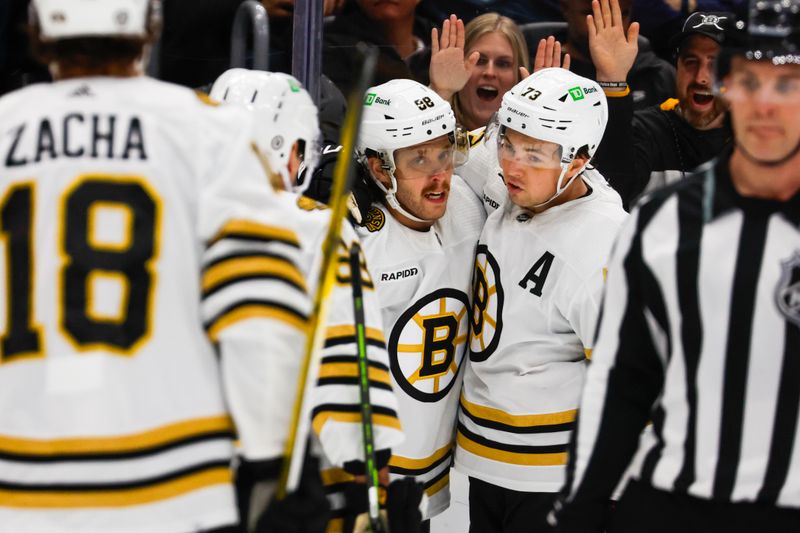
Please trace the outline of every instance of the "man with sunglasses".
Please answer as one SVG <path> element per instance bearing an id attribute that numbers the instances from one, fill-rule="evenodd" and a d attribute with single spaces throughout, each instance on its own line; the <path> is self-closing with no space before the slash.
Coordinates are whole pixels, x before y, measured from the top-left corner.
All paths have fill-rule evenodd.
<path id="1" fill-rule="evenodd" d="M 470 531 L 477 533 L 543 531 L 547 526 L 545 518 L 564 479 L 568 444 L 591 349 L 604 278 L 604 267 L 614 238 L 625 216 L 619 196 L 594 169 L 586 167 L 602 138 L 607 119 L 607 99 L 596 82 L 559 68 L 543 68 L 519 83 L 504 96 L 500 109 L 484 137 L 496 150 L 506 190 L 498 208 L 489 215 L 481 235 L 474 267 L 470 359 L 466 368 L 458 422 L 456 468 L 470 477 Z"/>
<path id="2" fill-rule="evenodd" d="M 735 145 L 685 179 L 654 194 L 636 208 L 621 233 L 609 264 L 608 284 L 592 363 L 587 376 L 567 483 L 553 517 L 559 532 L 705 532 L 800 531 L 800 441 L 797 437 L 800 420 L 800 141 L 800 0 L 760 1 L 751 2 L 748 30 L 725 46 L 718 69 L 720 93 L 729 102 Z M 634 454 L 643 457 L 618 504 L 610 527 L 603 508 Z M 640 433 L 651 420 L 654 439 L 640 440 Z"/>
<path id="3" fill-rule="evenodd" d="M 381 305 L 393 386 L 398 399 L 398 413 L 407 440 L 393 449 L 389 464 L 392 479 L 408 476 L 422 483 L 428 502 L 423 508 L 423 520 L 437 515 L 449 506 L 449 471 L 458 399 L 468 340 L 471 265 L 485 214 L 480 202 L 453 169 L 467 155 L 466 136 L 457 126 L 449 104 L 428 88 L 414 81 L 397 79 L 369 89 L 363 105 L 362 127 L 357 148 L 359 160 L 369 176 L 375 199 L 358 229 Z"/>

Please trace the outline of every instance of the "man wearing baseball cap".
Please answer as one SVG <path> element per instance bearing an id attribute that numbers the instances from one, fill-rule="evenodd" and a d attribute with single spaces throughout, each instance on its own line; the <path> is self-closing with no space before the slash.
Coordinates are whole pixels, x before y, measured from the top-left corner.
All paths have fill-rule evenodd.
<path id="1" fill-rule="evenodd" d="M 676 34 L 671 41 L 676 62 L 676 96 L 656 106 L 634 112 L 626 80 L 628 72 L 637 52 L 637 38 L 630 30 L 626 34 L 618 17 L 613 17 L 616 0 L 595 2 L 596 12 L 589 22 L 595 29 L 589 33 L 593 61 L 597 68 L 598 80 L 606 93 L 609 105 L 609 121 L 606 134 L 596 156 L 597 165 L 622 197 L 626 208 L 643 193 L 681 178 L 687 172 L 715 156 L 731 141 L 730 127 L 725 122 L 726 107 L 723 101 L 714 95 L 714 63 L 735 16 L 730 13 L 694 13 L 687 18 L 680 33 Z M 609 22 L 602 17 L 607 8 L 613 14 Z"/>

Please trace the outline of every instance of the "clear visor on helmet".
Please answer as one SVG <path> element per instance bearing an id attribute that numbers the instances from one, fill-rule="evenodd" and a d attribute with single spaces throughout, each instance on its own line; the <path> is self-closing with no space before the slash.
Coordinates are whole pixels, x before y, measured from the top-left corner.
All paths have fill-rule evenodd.
<path id="1" fill-rule="evenodd" d="M 763 71 L 759 72 L 754 69 L 748 69 L 746 64 L 744 68 L 733 70 L 721 83 L 720 92 L 725 99 L 731 102 L 759 101 L 777 104 L 800 104 L 800 69 L 795 68 L 777 69 L 770 69 L 767 76 Z"/>
<path id="2" fill-rule="evenodd" d="M 498 160 L 502 166 L 504 162 L 539 169 L 561 169 L 561 148 L 558 144 L 533 138 L 508 128 L 501 127 L 495 132 Z"/>
<path id="3" fill-rule="evenodd" d="M 454 132 L 424 143 L 395 150 L 393 156 L 395 167 L 401 170 L 402 177 L 426 177 L 450 170 L 466 162 L 469 155 L 469 144 L 468 135 L 463 128 L 457 127 Z"/>
<path id="4" fill-rule="evenodd" d="M 454 163 L 456 167 L 463 165 L 469 160 L 469 154 L 470 144 L 468 131 L 462 126 L 457 124 L 455 130 L 449 135 L 451 136 L 455 151 L 454 156 Z"/>

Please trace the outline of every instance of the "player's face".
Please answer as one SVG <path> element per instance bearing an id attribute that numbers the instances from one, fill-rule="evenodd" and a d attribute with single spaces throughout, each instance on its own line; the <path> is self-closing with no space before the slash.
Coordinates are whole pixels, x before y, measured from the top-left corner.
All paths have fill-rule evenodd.
<path id="1" fill-rule="evenodd" d="M 742 58 L 734 58 L 730 74 L 724 80 L 725 98 L 731 102 L 731 116 L 737 144 L 756 159 L 764 161 L 779 161 L 790 155 L 800 142 L 800 65 L 788 64 L 777 66 L 765 61 L 747 61 Z"/>
<path id="2" fill-rule="evenodd" d="M 725 103 L 714 95 L 713 91 L 715 62 L 721 47 L 712 39 L 706 36 L 698 35 L 691 35 L 684 41 L 678 56 L 676 72 L 676 92 L 685 120 L 694 127 L 700 129 L 712 122 L 725 108 Z"/>
<path id="3" fill-rule="evenodd" d="M 507 189 L 511 200 L 516 205 L 528 208 L 548 201 L 556 192 L 558 178 L 561 171 L 561 150 L 557 144 L 538 140 L 509 129 L 507 129 L 503 137 L 498 144 L 498 155 Z"/>
<path id="4" fill-rule="evenodd" d="M 395 175 L 397 182 L 396 196 L 399 203 L 412 214 L 424 220 L 437 220 L 445 214 L 453 168 L 454 148 L 447 136 L 442 136 L 436 139 L 410 147 L 394 151 Z"/>
<path id="5" fill-rule="evenodd" d="M 499 109 L 502 97 L 517 81 L 517 68 L 512 47 L 505 35 L 498 32 L 491 32 L 479 37 L 465 55 L 467 56 L 476 51 L 480 53 L 480 57 L 467 83 L 459 93 L 463 124 L 470 130 L 485 126 L 493 114 Z"/>
<path id="6" fill-rule="evenodd" d="M 389 22 L 413 17 L 416 7 L 420 0 L 356 0 L 359 6 L 369 18 L 373 20 Z"/>

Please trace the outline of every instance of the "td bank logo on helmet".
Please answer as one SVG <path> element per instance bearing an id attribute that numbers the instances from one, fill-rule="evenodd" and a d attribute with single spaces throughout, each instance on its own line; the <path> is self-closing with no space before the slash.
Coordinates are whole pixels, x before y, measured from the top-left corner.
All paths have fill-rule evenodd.
<path id="1" fill-rule="evenodd" d="M 577 86 L 572 88 L 567 91 L 571 97 L 573 101 L 578 101 L 584 99 L 584 96 L 597 92 L 597 89 L 594 87 L 588 87 L 582 88 Z"/>
<path id="2" fill-rule="evenodd" d="M 364 105 L 369 106 L 373 105 L 375 103 L 385 105 L 391 105 L 391 99 L 384 99 L 380 97 L 375 93 L 368 93 L 365 98 Z"/>

